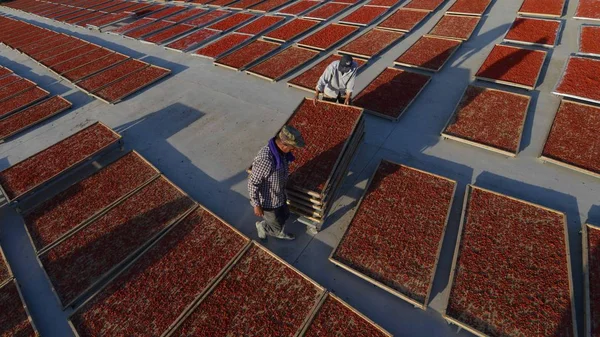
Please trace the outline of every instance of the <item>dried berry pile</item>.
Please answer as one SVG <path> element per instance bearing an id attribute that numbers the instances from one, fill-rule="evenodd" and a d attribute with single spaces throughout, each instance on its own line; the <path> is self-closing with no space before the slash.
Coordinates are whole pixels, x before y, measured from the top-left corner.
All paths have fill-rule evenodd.
<path id="1" fill-rule="evenodd" d="M 210 6 L 219 7 L 223 7 L 227 6 L 236 2 L 236 0 L 214 0 L 209 2 Z"/>
<path id="2" fill-rule="evenodd" d="M 462 14 L 467 15 L 473 15 L 480 16 L 484 13 L 491 2 L 491 0 L 458 0 L 449 8 L 448 13 Z"/>
<path id="3" fill-rule="evenodd" d="M 99 28 L 112 24 L 127 18 L 130 17 L 130 14 L 124 13 L 120 13 L 118 14 L 114 14 L 106 15 L 102 17 L 95 19 L 86 23 L 86 26 L 90 27 Z"/>
<path id="4" fill-rule="evenodd" d="M 194 19 L 187 21 L 186 24 L 195 25 L 193 26 L 199 27 L 203 26 L 216 20 L 220 18 L 230 14 L 230 12 L 225 10 L 215 10 L 206 14 Z"/>
<path id="5" fill-rule="evenodd" d="M 308 90 L 314 91 L 320 77 L 323 73 L 327 66 L 329 66 L 332 62 L 340 60 L 341 56 L 333 54 L 328 57 L 311 68 L 305 71 L 288 82 L 291 85 Z M 353 60 L 358 63 L 359 69 L 365 64 L 365 61 L 358 59 Z"/>
<path id="6" fill-rule="evenodd" d="M 540 207 L 474 187 L 470 187 L 471 193 L 466 209 L 466 215 L 460 235 L 460 244 L 456 259 L 456 267 L 448 304 L 446 315 L 490 336 L 574 336 L 570 287 L 570 279 L 565 239 L 565 214 L 544 209 Z"/>
<path id="7" fill-rule="evenodd" d="M 128 31 L 128 32 L 124 34 L 125 36 L 137 39 L 139 39 L 146 35 L 152 34 L 170 26 L 174 25 L 168 21 L 159 20 L 150 24 L 132 31 Z"/>
<path id="8" fill-rule="evenodd" d="M 291 21 L 290 21 L 278 28 L 264 35 L 264 37 L 269 38 L 274 40 L 287 42 L 302 34 L 306 32 L 314 27 L 319 24 L 319 21 L 309 20 L 297 18 Z"/>
<path id="9" fill-rule="evenodd" d="M 5 67 L 0 66 L 0 76 L 3 76 L 8 75 L 14 73 L 11 70 Z"/>
<path id="10" fill-rule="evenodd" d="M 370 58 L 377 55 L 403 37 L 405 33 L 379 29 L 375 28 L 364 34 L 340 48 L 339 51 L 341 53 L 355 55 Z"/>
<path id="11" fill-rule="evenodd" d="M 6 262 L 5 257 L 1 248 L 0 246 L 0 285 L 11 279 L 13 277 L 11 272 Z"/>
<path id="12" fill-rule="evenodd" d="M 240 0 L 242 1 L 238 1 L 233 4 L 232 3 L 229 7 L 233 9 L 239 9 L 241 10 L 249 8 L 257 4 L 262 2 L 264 0 Z"/>
<path id="13" fill-rule="evenodd" d="M 446 39 L 426 36 L 422 37 L 416 42 L 398 58 L 395 61 L 396 64 L 404 65 L 432 71 L 439 71 L 461 44 L 461 42 L 456 40 Z"/>
<path id="14" fill-rule="evenodd" d="M 534 88 L 542 66 L 546 56 L 546 52 L 542 51 L 515 47 L 504 45 L 496 45 L 490 53 L 476 74 L 476 77 L 505 82 L 508 84 L 516 84 L 530 88 Z"/>
<path id="15" fill-rule="evenodd" d="M 537 45 L 554 46 L 557 41 L 558 35 L 561 25 L 561 21 L 557 20 L 538 19 L 519 17 L 513 23 L 505 38 L 507 40 L 529 44 Z"/>
<path id="16" fill-rule="evenodd" d="M 555 91 L 556 92 L 561 95 L 566 95 L 597 103 L 600 99 L 600 91 L 597 89 L 600 88 L 600 60 L 585 57 L 575 56 L 571 56 L 568 61 L 566 69 Z"/>
<path id="17" fill-rule="evenodd" d="M 144 39 L 145 41 L 157 44 L 161 44 L 180 35 L 182 35 L 196 28 L 195 26 L 184 24 L 180 24 L 173 26 L 162 31 L 158 33 L 152 35 Z"/>
<path id="18" fill-rule="evenodd" d="M 563 16 L 562 15 L 565 4 L 565 0 L 525 0 L 522 5 L 518 12 L 518 13 L 523 14 L 557 17 Z"/>
<path id="19" fill-rule="evenodd" d="M 252 37 L 252 35 L 240 34 L 233 32 L 228 34 L 222 38 L 203 47 L 194 52 L 194 54 L 203 56 L 211 58 L 216 58 L 225 53 L 235 48 Z"/>
<path id="20" fill-rule="evenodd" d="M 49 94 L 48 92 L 38 87 L 36 87 L 22 93 L 0 102 L 0 117 L 4 117 L 23 108 L 40 100 L 47 97 Z"/>
<path id="21" fill-rule="evenodd" d="M 353 103 L 357 106 L 362 107 L 372 112 L 386 116 L 393 119 L 397 119 L 403 113 L 429 81 L 430 76 L 415 73 L 398 69 L 386 68 L 371 83 L 357 95 Z"/>
<path id="22" fill-rule="evenodd" d="M 35 83 L 23 78 L 13 82 L 1 88 L 0 89 L 0 102 L 18 94 L 34 88 L 36 85 Z"/>
<path id="23" fill-rule="evenodd" d="M 175 332 L 177 336 L 253 336 L 276 337 L 295 336 L 302 325 L 304 320 L 316 304 L 323 291 L 295 271 L 273 257 L 257 245 L 253 245 L 235 265 L 213 291 L 199 305 Z"/>
<path id="24" fill-rule="evenodd" d="M 108 68 L 116 65 L 128 59 L 128 57 L 122 54 L 116 53 L 112 53 L 102 58 L 73 69 L 61 74 L 64 77 L 73 82 L 79 81 L 91 75 Z"/>
<path id="25" fill-rule="evenodd" d="M 166 45 L 167 48 L 176 49 L 176 50 L 185 51 L 192 49 L 196 46 L 219 33 L 219 32 L 211 30 L 205 29 L 201 29 Z"/>
<path id="26" fill-rule="evenodd" d="M 589 54 L 600 55 L 600 26 L 581 26 L 581 33 L 579 43 L 579 52 Z"/>
<path id="27" fill-rule="evenodd" d="M 293 115 L 286 124 L 293 126 L 301 132 L 306 144 L 302 149 L 296 149 L 294 153 L 296 160 L 290 164 L 290 174 L 288 186 L 318 192 L 322 192 L 329 177 L 335 168 L 335 164 L 342 153 L 343 146 L 352 135 L 362 113 L 360 109 L 353 107 L 319 102 L 315 105 L 313 100 L 304 99 Z"/>
<path id="28" fill-rule="evenodd" d="M 251 43 L 228 55 L 218 59 L 215 63 L 217 64 L 224 65 L 240 70 L 244 68 L 249 64 L 268 54 L 275 49 L 279 48 L 280 44 L 260 40 L 256 40 Z"/>
<path id="29" fill-rule="evenodd" d="M 82 46 L 46 59 L 40 62 L 45 66 L 50 68 L 56 65 L 64 62 L 76 57 L 101 49 L 101 47 L 92 44 L 88 44 Z"/>
<path id="30" fill-rule="evenodd" d="M 277 80 L 285 76 L 286 74 L 312 59 L 319 54 L 317 51 L 292 46 L 270 58 L 254 66 L 247 71 L 256 74 L 275 80 Z"/>
<path id="31" fill-rule="evenodd" d="M 452 38 L 462 40 L 468 40 L 477 26 L 480 20 L 480 17 L 475 17 L 459 15 L 451 15 L 445 14 L 438 22 L 435 27 L 427 34 L 441 37 Z"/>
<path id="32" fill-rule="evenodd" d="M 0 288 L 0 308 L 4 309 L 0 311 L 0 324 L 2 336 L 21 337 L 34 337 L 39 335 L 32 326 L 20 296 L 17 283 L 15 281 L 11 281 Z"/>
<path id="33" fill-rule="evenodd" d="M 385 161 L 382 161 L 372 180 L 368 189 L 355 215 L 332 258 L 369 277 L 425 305 L 431 288 L 439 251 L 456 183 L 447 179 L 439 177 L 404 166 Z"/>
<path id="34" fill-rule="evenodd" d="M 269 12 L 285 4 L 290 2 L 290 0 L 267 0 L 265 1 L 252 7 L 251 8 L 252 11 L 263 12 Z"/>
<path id="35" fill-rule="evenodd" d="M 95 123 L 88 127 L 28 158 L 0 172 L 0 184 L 6 193 L 8 199 L 13 199 L 41 184 L 45 182 L 88 157 L 92 156 L 108 146 L 118 141 L 119 137 L 110 129 L 99 123 Z"/>
<path id="36" fill-rule="evenodd" d="M 63 74 L 69 71 L 100 59 L 107 56 L 111 54 L 111 51 L 101 48 L 97 50 L 87 54 L 78 56 L 51 67 L 52 70 L 59 74 Z"/>
<path id="37" fill-rule="evenodd" d="M 588 264 L 589 290 L 590 317 L 591 325 L 590 329 L 591 331 L 591 337 L 595 337 L 600 336 L 600 228 L 589 225 L 587 225 Z"/>
<path id="38" fill-rule="evenodd" d="M 113 83 L 94 93 L 94 95 L 103 99 L 113 104 L 138 91 L 145 87 L 170 74 L 170 70 L 153 66 L 149 66 L 126 77 Z"/>
<path id="39" fill-rule="evenodd" d="M 242 27 L 237 29 L 235 32 L 253 35 L 257 35 L 279 23 L 285 20 L 285 18 L 276 16 L 261 16 L 261 17 L 248 24 L 247 24 Z"/>
<path id="40" fill-rule="evenodd" d="M 300 45 L 310 47 L 320 50 L 326 50 L 332 47 L 340 41 L 346 38 L 351 35 L 358 30 L 358 27 L 345 25 L 335 24 L 336 23 L 328 25 L 322 29 L 304 38 L 297 43 Z"/>
<path id="41" fill-rule="evenodd" d="M 402 1 L 396 0 L 372 0 L 368 2 L 368 5 L 374 6 L 389 7 L 387 8 L 392 7 L 401 2 Z"/>
<path id="42" fill-rule="evenodd" d="M 150 165 L 136 153 L 131 152 L 104 168 L 95 174 L 75 184 L 66 190 L 36 207 L 33 211 L 24 215 L 24 222 L 37 252 L 52 243 L 83 222 L 134 190 L 157 175 L 158 171 Z"/>
<path id="43" fill-rule="evenodd" d="M 300 0 L 296 2 L 295 2 L 291 5 L 284 8 L 278 11 L 278 13 L 283 14 L 294 15 L 298 15 L 317 6 L 321 4 L 321 2 L 320 1 L 310 0 Z"/>
<path id="44" fill-rule="evenodd" d="M 154 181 L 95 221 L 80 230 L 47 252 L 40 256 L 40 260 L 61 301 L 65 305 L 74 300 L 97 281 L 111 269 L 116 266 L 158 234 L 194 205 L 193 201 L 168 182 L 162 177 Z"/>
<path id="45" fill-rule="evenodd" d="M 600 108 L 593 106 L 563 100 L 556 115 L 551 129 L 542 153 L 543 157 L 550 158 L 600 175 L 600 135 L 597 131 L 600 126 Z"/>
<path id="46" fill-rule="evenodd" d="M 207 27 L 207 28 L 216 30 L 221 31 L 225 31 L 233 28 L 249 21 L 254 18 L 255 18 L 255 14 L 245 13 L 237 13 L 224 19 Z"/>
<path id="47" fill-rule="evenodd" d="M 33 43 L 18 49 L 20 51 L 25 54 L 30 56 L 40 52 L 47 49 L 54 48 L 58 45 L 62 44 L 65 41 L 70 40 L 70 37 L 66 35 L 56 35 L 56 36 L 41 40 L 37 43 Z"/>
<path id="48" fill-rule="evenodd" d="M 113 67 L 91 76 L 77 83 L 77 86 L 89 92 L 93 92 L 112 82 L 129 75 L 148 66 L 147 63 L 134 59 L 130 59 Z"/>
<path id="49" fill-rule="evenodd" d="M 46 119 L 59 113 L 67 109 L 71 106 L 71 103 L 59 96 L 55 96 L 40 103 L 25 109 L 15 114 L 4 119 L 0 120 L 0 139 L 5 139 L 13 135 L 39 123 Z"/>
<path id="50" fill-rule="evenodd" d="M 305 19 L 306 18 L 321 20 L 327 20 L 350 7 L 351 5 L 347 4 L 332 2 L 328 2 L 330 3 L 326 3 L 318 8 L 311 11 L 304 15 Z"/>
<path id="51" fill-rule="evenodd" d="M 338 299 L 328 295 L 322 306 L 318 310 L 314 319 L 303 336 L 308 337 L 333 336 L 368 336 L 372 337 L 381 336 L 389 336 L 377 327 L 359 315 Z"/>
<path id="52" fill-rule="evenodd" d="M 348 15 L 339 20 L 341 22 L 356 25 L 362 26 L 366 26 L 370 24 L 386 12 L 389 8 L 381 7 L 377 7 L 365 5 Z"/>
<path id="53" fill-rule="evenodd" d="M 5 76 L 0 79 L 0 88 L 17 81 L 23 78 L 19 76 L 14 74 L 11 74 L 7 76 L 1 75 L 0 76 Z"/>
<path id="54" fill-rule="evenodd" d="M 208 11 L 206 9 L 196 8 L 191 8 L 165 19 L 164 21 L 166 21 L 174 23 L 180 23 L 184 21 L 193 17 L 198 16 L 202 14 L 204 14 Z"/>
<path id="55" fill-rule="evenodd" d="M 446 0 L 412 0 L 404 7 L 406 8 L 417 9 L 429 11 L 434 11 Z"/>
<path id="56" fill-rule="evenodd" d="M 180 12 L 186 9 L 186 7 L 176 6 L 172 6 L 174 7 L 167 7 L 163 10 L 157 11 L 151 15 L 147 16 L 147 18 L 157 20 L 159 20 L 175 14 Z"/>
<path id="57" fill-rule="evenodd" d="M 178 224 L 128 269 L 111 283 L 95 297 L 75 313 L 71 320 L 80 336 L 126 335 L 134 331 L 138 335 L 161 336 L 184 310 L 189 305 L 212 283 L 221 271 L 243 248 L 247 244 L 248 240 L 235 232 L 209 213 L 199 208 Z M 114 315 L 116 311 L 130 313 L 127 315 Z"/>
<path id="58" fill-rule="evenodd" d="M 587 19 L 600 20 L 600 9 L 597 2 L 592 0 L 580 0 L 575 14 L 575 18 L 583 18 Z"/>
<path id="59" fill-rule="evenodd" d="M 516 154 L 518 149 L 530 99 L 529 97 L 508 92 L 473 86 L 469 86 L 459 104 L 451 122 L 443 132 L 446 134 L 489 146 Z"/>

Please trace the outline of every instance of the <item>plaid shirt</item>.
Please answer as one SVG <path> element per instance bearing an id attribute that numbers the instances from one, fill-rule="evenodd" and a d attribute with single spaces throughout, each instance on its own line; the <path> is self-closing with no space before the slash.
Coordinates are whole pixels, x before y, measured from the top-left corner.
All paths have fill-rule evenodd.
<path id="1" fill-rule="evenodd" d="M 284 156 L 280 156 L 283 163 L 282 168 L 276 171 L 276 161 L 268 145 L 261 149 L 252 164 L 252 172 L 249 178 L 248 186 L 250 202 L 253 207 L 258 206 L 268 209 L 272 209 L 280 207 L 284 205 L 287 199 L 285 192 L 285 188 L 287 183 L 289 172 L 288 162 Z"/>

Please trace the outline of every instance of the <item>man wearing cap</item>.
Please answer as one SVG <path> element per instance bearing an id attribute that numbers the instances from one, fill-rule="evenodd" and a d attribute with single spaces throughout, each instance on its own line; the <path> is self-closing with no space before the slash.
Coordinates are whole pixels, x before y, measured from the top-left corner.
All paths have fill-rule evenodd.
<path id="1" fill-rule="evenodd" d="M 327 67 L 317 83 L 315 97 L 315 103 L 319 98 L 319 94 L 323 92 L 323 100 L 331 102 L 343 103 L 344 104 L 349 105 L 351 101 L 351 97 L 354 87 L 355 79 L 358 67 L 357 63 L 353 61 L 352 57 L 348 55 L 343 55 L 339 61 L 334 61 Z"/>
<path id="2" fill-rule="evenodd" d="M 253 162 L 251 174 L 248 183 L 249 196 L 256 216 L 264 219 L 256 223 L 257 232 L 260 239 L 266 239 L 267 235 L 280 239 L 293 240 L 295 236 L 284 232 L 284 226 L 290 214 L 286 201 L 287 199 L 285 190 L 289 173 L 289 163 L 295 159 L 291 151 L 295 148 L 300 148 L 304 146 L 304 141 L 299 131 L 291 126 L 284 126 L 276 137 L 272 138 L 267 145 L 260 150 Z"/>

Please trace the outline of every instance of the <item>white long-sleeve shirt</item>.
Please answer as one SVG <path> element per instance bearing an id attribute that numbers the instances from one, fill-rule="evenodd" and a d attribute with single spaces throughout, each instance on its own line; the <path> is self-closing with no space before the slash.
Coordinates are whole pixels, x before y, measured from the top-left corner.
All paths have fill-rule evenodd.
<path id="1" fill-rule="evenodd" d="M 317 83 L 316 90 L 323 92 L 326 97 L 333 97 L 344 96 L 348 93 L 352 93 L 354 89 L 355 80 L 358 67 L 356 62 L 353 61 L 350 71 L 342 74 L 339 69 L 339 61 L 334 61 L 327 67 Z"/>

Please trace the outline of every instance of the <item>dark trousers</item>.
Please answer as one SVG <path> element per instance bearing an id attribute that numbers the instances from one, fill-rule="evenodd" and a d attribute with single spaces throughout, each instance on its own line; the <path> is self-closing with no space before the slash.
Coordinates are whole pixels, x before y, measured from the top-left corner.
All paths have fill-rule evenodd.
<path id="1" fill-rule="evenodd" d="M 282 206 L 274 209 L 263 209 L 263 219 L 262 224 L 265 231 L 267 235 L 272 236 L 276 236 L 280 234 L 283 230 L 285 223 L 290 217 L 290 212 L 286 203 Z"/>
<path id="2" fill-rule="evenodd" d="M 339 96 L 334 98 L 323 96 L 323 100 L 329 102 L 344 104 L 346 97 L 346 96 L 337 95 Z"/>

